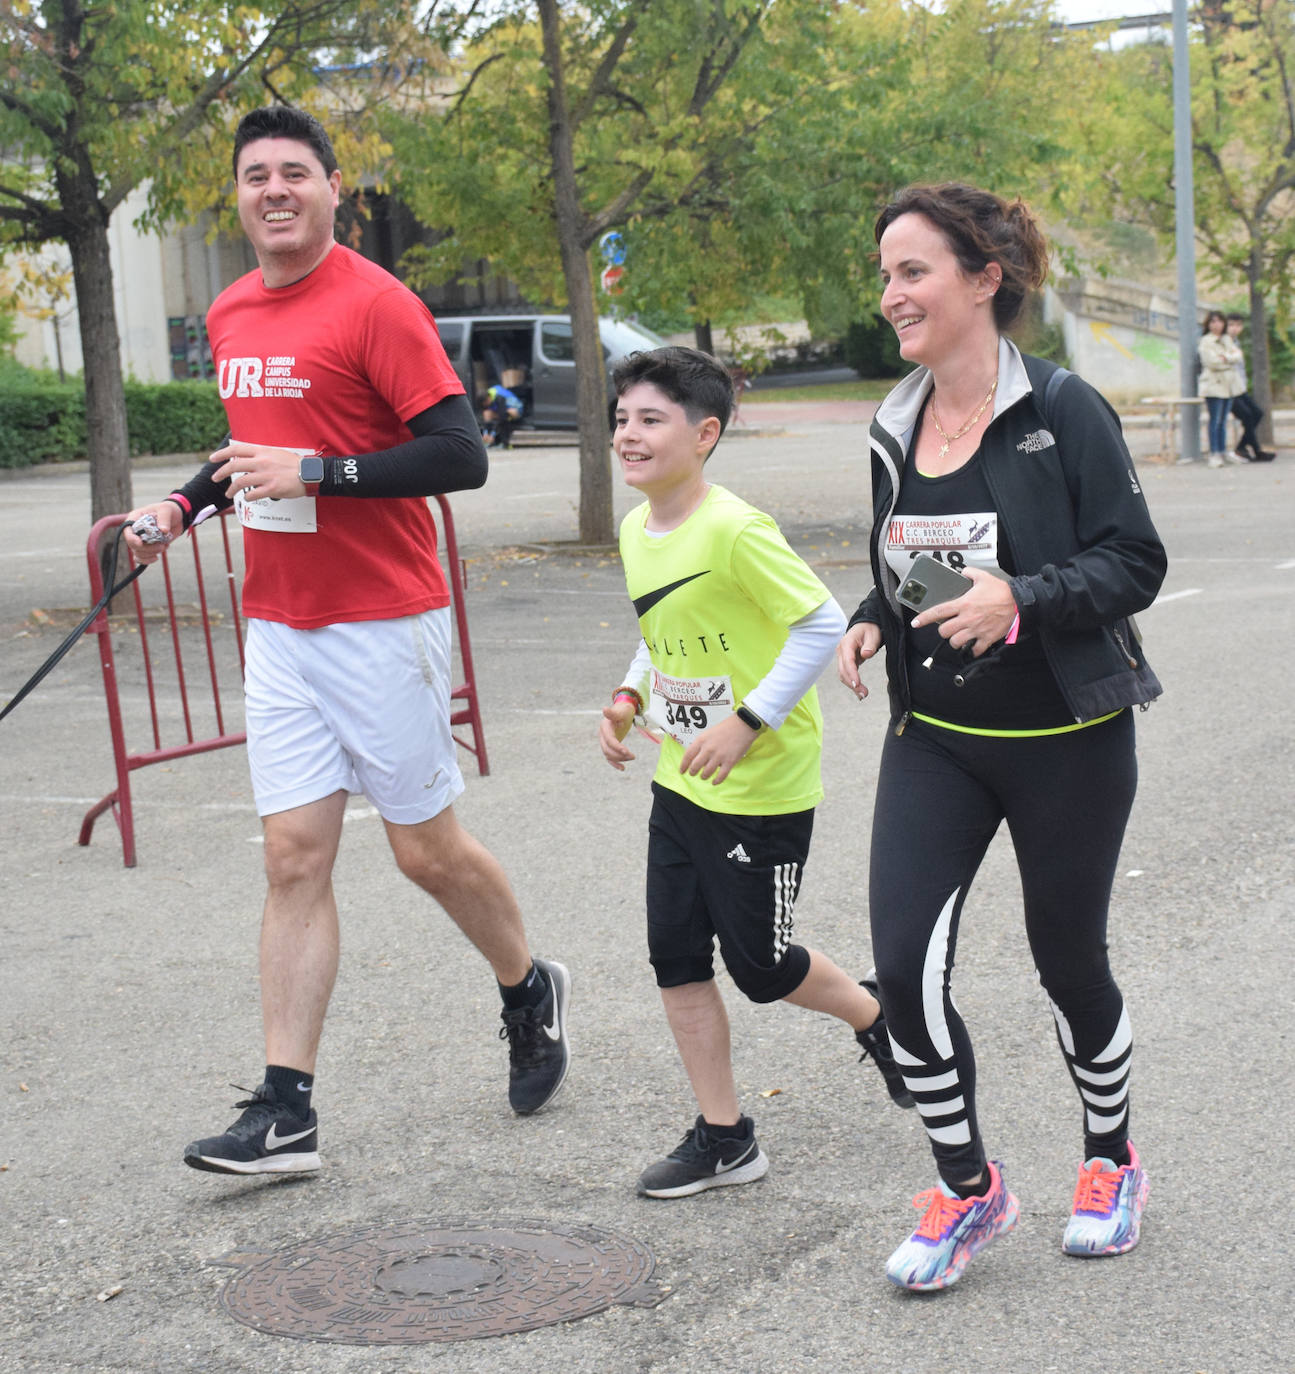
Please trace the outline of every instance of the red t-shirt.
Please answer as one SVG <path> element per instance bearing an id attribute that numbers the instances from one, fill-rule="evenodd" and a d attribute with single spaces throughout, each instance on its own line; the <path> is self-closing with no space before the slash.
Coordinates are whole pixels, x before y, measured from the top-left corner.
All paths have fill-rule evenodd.
<path id="1" fill-rule="evenodd" d="M 235 441 L 342 457 L 377 452 L 410 439 L 405 421 L 463 388 L 442 347 L 430 311 L 412 292 L 381 268 L 342 245 L 335 245 L 320 265 L 301 281 L 276 289 L 266 288 L 257 269 L 224 290 L 209 309 L 207 324 L 222 399 Z M 344 621 L 392 618 L 450 604 L 446 582 L 437 557 L 435 526 L 425 499 L 325 497 L 239 503 L 245 546 L 244 613 L 306 629 Z"/>

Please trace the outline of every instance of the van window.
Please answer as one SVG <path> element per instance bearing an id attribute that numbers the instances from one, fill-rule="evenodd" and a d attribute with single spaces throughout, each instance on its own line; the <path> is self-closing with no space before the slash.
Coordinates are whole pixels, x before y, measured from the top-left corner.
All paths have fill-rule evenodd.
<path id="1" fill-rule="evenodd" d="M 451 359 L 457 359 L 461 351 L 464 334 L 464 325 L 460 322 L 443 322 L 437 321 L 438 332 L 445 351 Z"/>
<path id="2" fill-rule="evenodd" d="M 574 350 L 571 325 L 563 321 L 546 321 L 541 324 L 540 337 L 542 355 L 549 361 L 574 362 Z"/>

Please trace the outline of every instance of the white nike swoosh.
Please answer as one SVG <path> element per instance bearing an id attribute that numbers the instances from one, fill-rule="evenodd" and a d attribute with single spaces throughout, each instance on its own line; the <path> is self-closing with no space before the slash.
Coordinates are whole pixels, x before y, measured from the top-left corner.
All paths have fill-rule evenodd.
<path id="1" fill-rule="evenodd" d="M 554 1016 L 552 1025 L 548 1024 L 544 1024 L 542 1028 L 545 1034 L 554 1042 L 558 1042 L 561 1038 L 561 1031 L 558 1021 L 557 1010 L 555 1003 Z"/>
<path id="2" fill-rule="evenodd" d="M 753 1146 L 744 1151 L 740 1156 L 729 1162 L 719 1162 L 716 1166 L 715 1172 L 717 1175 L 730 1171 L 745 1162 L 751 1154 Z"/>
<path id="3" fill-rule="evenodd" d="M 301 1140 L 313 1133 L 313 1127 L 299 1133 L 287 1136 L 281 1136 L 277 1134 L 277 1122 L 271 1124 L 271 1126 L 265 1137 L 265 1150 L 274 1150 Z"/>

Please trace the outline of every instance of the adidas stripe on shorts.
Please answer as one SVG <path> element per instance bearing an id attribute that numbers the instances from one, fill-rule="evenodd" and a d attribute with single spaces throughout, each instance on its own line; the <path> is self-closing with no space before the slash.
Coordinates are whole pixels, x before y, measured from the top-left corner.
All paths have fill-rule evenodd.
<path id="1" fill-rule="evenodd" d="M 796 989 L 809 971 L 808 951 L 793 942 L 793 916 L 813 829 L 814 809 L 780 815 L 733 815 L 709 810 L 654 782 L 654 801 L 649 823 L 647 902 L 649 955 L 660 987 L 671 987 L 712 978 L 714 942 L 717 937 L 724 962 L 740 991 L 756 1002 L 777 1001 Z"/>

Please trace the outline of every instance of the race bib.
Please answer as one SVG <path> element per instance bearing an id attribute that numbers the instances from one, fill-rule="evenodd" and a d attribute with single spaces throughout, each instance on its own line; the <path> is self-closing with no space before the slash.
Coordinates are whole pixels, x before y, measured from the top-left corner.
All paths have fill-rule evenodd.
<path id="1" fill-rule="evenodd" d="M 249 499 L 241 489 L 235 494 L 234 505 L 237 518 L 244 528 L 285 533 L 312 533 L 317 531 L 316 498 L 309 496 L 279 499 L 270 497 Z M 314 448 L 296 448 L 284 445 L 275 445 L 271 447 L 285 448 L 302 456 L 312 456 L 318 451 Z"/>
<path id="2" fill-rule="evenodd" d="M 968 566 L 997 570 L 997 512 L 992 512 L 940 515 L 895 516 L 891 520 L 887 535 L 886 561 L 901 582 L 907 577 L 910 564 L 918 554 L 927 553 L 959 572 Z"/>
<path id="3" fill-rule="evenodd" d="M 694 738 L 718 722 L 734 714 L 734 700 L 731 680 L 728 676 L 695 678 L 673 678 L 654 668 L 647 717 L 648 723 L 669 735 L 686 749 Z"/>

